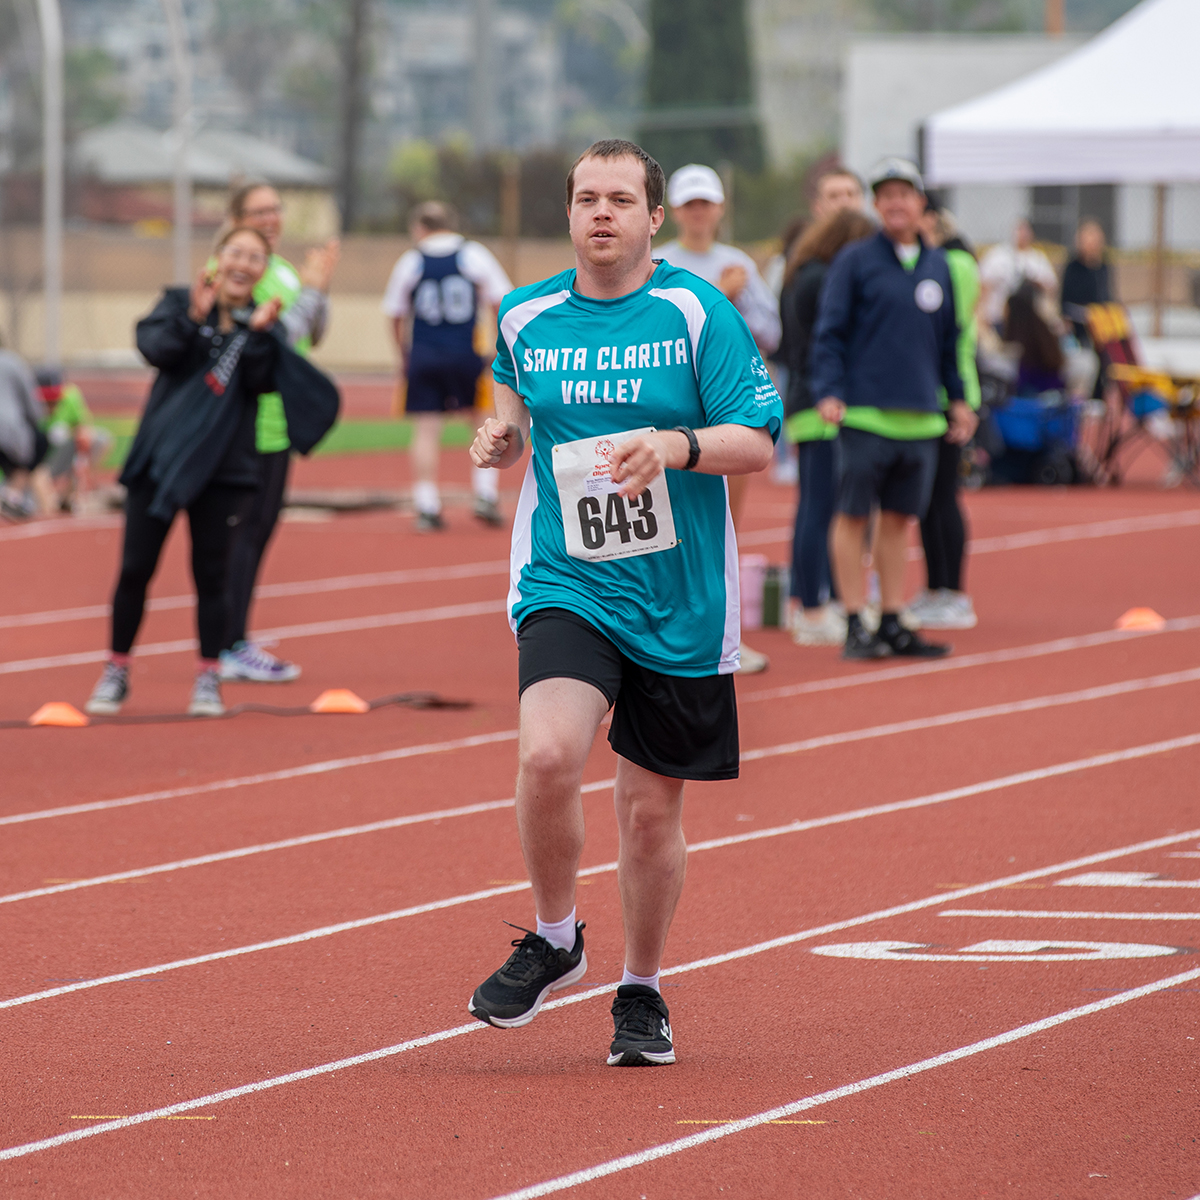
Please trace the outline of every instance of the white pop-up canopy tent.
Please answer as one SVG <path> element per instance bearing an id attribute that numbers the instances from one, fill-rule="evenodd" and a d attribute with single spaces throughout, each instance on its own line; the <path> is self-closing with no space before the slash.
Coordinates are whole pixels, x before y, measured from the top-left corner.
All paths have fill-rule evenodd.
<path id="1" fill-rule="evenodd" d="M 1176 183 L 1200 181 L 1200 85 L 1196 82 L 1200 44 L 1200 0 L 1146 0 L 1078 50 L 1023 79 L 928 118 L 924 128 L 925 177 L 934 185 L 985 183 L 1032 184 L 1135 183 Z"/>

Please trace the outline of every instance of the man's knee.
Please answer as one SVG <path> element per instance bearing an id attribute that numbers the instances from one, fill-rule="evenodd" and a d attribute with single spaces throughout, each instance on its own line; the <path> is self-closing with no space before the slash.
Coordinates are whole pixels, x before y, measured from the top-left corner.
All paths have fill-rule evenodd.
<path id="1" fill-rule="evenodd" d="M 559 735 L 552 729 L 531 733 L 523 729 L 519 753 L 519 769 L 523 778 L 536 781 L 560 782 L 573 776 L 581 774 L 586 756 L 581 760 L 577 747 L 568 739 Z"/>

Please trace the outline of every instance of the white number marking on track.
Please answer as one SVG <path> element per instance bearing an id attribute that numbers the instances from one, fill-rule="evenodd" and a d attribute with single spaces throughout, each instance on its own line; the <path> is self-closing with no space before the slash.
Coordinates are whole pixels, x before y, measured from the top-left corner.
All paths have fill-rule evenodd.
<path id="1" fill-rule="evenodd" d="M 1175 888 L 1200 889 L 1200 880 L 1175 880 L 1150 872 L 1089 872 L 1080 875 L 1056 881 L 1055 886 L 1101 887 Z"/>
<path id="2" fill-rule="evenodd" d="M 899 941 L 880 941 L 834 944 L 812 948 L 812 953 L 828 957 L 919 961 L 1056 962 L 1162 957 L 1190 953 L 1190 948 L 1149 944 L 1042 940 L 988 940 L 947 952 L 934 945 Z"/>

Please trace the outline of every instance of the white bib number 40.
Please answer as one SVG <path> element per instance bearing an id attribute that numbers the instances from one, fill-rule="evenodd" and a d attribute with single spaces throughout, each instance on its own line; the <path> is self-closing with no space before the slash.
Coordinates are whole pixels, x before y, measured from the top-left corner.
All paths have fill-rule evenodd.
<path id="1" fill-rule="evenodd" d="M 610 455 L 619 444 L 655 431 L 650 427 L 558 444 L 553 447 L 553 468 L 561 506 L 567 555 L 586 561 L 602 561 L 659 552 L 676 546 L 675 528 L 665 473 L 657 476 L 638 498 L 623 498 L 611 477 Z"/>

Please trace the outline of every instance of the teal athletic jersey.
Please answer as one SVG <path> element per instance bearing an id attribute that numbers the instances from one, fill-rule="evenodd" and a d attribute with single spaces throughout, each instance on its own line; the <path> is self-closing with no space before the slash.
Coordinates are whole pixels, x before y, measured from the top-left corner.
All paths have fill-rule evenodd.
<path id="1" fill-rule="evenodd" d="M 558 490 L 554 446 L 595 438 L 581 453 L 604 458 L 605 437 L 643 428 L 703 427 L 724 424 L 764 427 L 778 439 L 783 408 L 744 319 L 722 293 L 689 272 L 659 262 L 650 280 L 635 292 L 611 301 L 587 298 L 574 291 L 574 269 L 510 293 L 501 304 L 494 378 L 521 395 L 531 414 L 532 453 L 514 520 L 508 610 L 513 630 L 529 612 L 557 606 L 575 613 L 599 629 L 631 660 L 665 674 L 696 677 L 734 672 L 739 664 L 738 555 L 724 477 L 673 470 L 664 472 L 675 536 L 669 549 L 637 553 L 635 537 L 650 537 L 659 526 L 636 505 L 596 486 L 598 497 Z M 564 512 L 574 541 L 637 556 L 588 561 L 568 554 Z"/>

